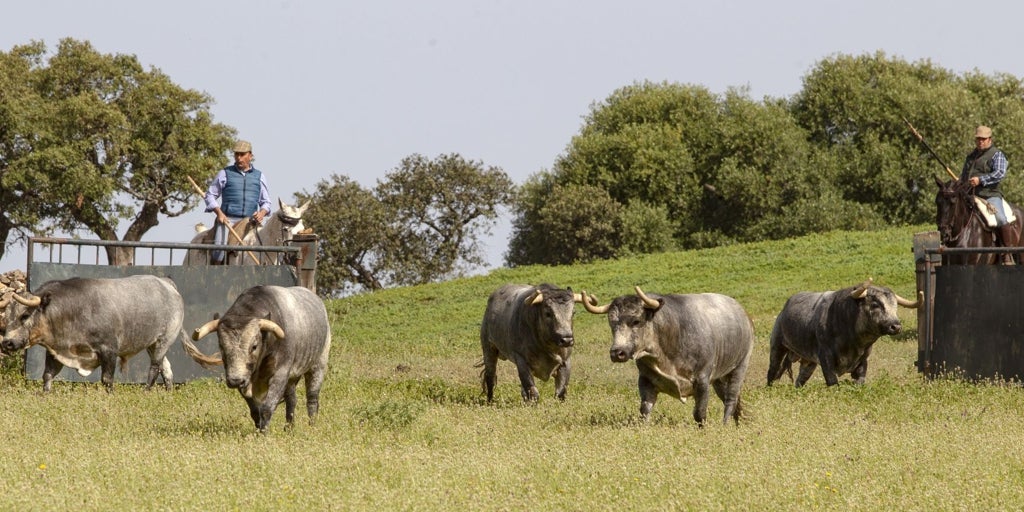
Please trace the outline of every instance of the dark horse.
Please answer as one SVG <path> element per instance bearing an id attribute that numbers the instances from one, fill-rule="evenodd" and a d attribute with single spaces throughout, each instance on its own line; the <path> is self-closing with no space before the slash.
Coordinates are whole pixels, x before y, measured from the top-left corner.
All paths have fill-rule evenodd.
<path id="1" fill-rule="evenodd" d="M 942 245 L 949 248 L 980 248 L 997 246 L 996 235 L 992 228 L 988 227 L 978 210 L 972 186 L 956 179 L 945 183 L 936 177 L 938 192 L 936 196 L 937 216 L 937 223 Z M 999 255 L 994 253 L 980 254 L 952 254 L 943 256 L 943 262 L 949 264 L 993 264 L 999 260 Z M 1015 235 L 1013 239 L 1015 248 L 1020 239 L 1022 218 L 1021 210 L 1007 201 L 1017 219 L 1010 225 Z"/>

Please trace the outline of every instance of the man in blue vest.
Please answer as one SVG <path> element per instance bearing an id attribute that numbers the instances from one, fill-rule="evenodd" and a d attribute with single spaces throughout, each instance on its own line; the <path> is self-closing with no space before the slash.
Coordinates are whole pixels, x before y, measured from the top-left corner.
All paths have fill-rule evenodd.
<path id="1" fill-rule="evenodd" d="M 269 197 L 269 192 L 264 174 L 252 166 L 253 158 L 251 143 L 240 139 L 233 147 L 234 163 L 220 170 L 211 183 L 205 196 L 206 212 L 215 212 L 216 216 L 214 244 L 226 244 L 228 240 L 228 226 L 248 217 L 259 226 L 265 217 L 271 213 L 271 203 Z M 213 251 L 211 255 L 211 264 L 224 264 L 224 251 Z"/>

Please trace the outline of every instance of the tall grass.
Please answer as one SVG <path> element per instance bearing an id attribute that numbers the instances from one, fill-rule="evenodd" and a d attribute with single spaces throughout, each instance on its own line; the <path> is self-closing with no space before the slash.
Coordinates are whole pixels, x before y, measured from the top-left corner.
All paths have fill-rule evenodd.
<path id="1" fill-rule="evenodd" d="M 657 255 L 568 267 L 525 267 L 439 284 L 383 291 L 328 303 L 335 339 L 318 422 L 310 427 L 301 414 L 293 430 L 284 430 L 283 407 L 275 414 L 269 435 L 257 435 L 241 398 L 217 380 L 193 381 L 169 393 L 120 384 L 112 396 L 93 384 L 55 383 L 53 393 L 40 395 L 38 382 L 3 376 L 0 394 L 0 510 L 651 510 L 978 510 L 1019 508 L 1024 501 L 1024 448 L 1020 444 L 1021 389 L 1006 383 L 924 379 L 916 372 L 916 315 L 903 309 L 904 334 L 877 342 L 864 387 L 843 378 L 839 386 L 827 389 L 819 372 L 800 390 L 785 378 L 770 389 L 765 386 L 768 332 L 785 299 L 796 291 L 836 289 L 871 278 L 905 296 L 913 296 L 915 279 L 910 237 L 925 226 L 873 232 L 831 233 L 790 240 Z M 743 394 L 749 415 L 739 427 L 720 425 L 721 404 L 712 399 L 707 429 L 697 429 L 691 418 L 692 407 L 663 395 L 647 423 L 639 420 L 635 366 L 609 362 L 607 318 L 577 310 L 577 339 L 567 401 L 556 401 L 552 381 L 540 383 L 541 401 L 523 405 L 512 363 L 500 362 L 494 404 L 484 403 L 479 380 L 479 324 L 488 293 L 505 282 L 550 283 L 595 293 L 602 302 L 631 291 L 634 284 L 657 293 L 715 291 L 736 297 L 754 319 L 758 339 Z"/>

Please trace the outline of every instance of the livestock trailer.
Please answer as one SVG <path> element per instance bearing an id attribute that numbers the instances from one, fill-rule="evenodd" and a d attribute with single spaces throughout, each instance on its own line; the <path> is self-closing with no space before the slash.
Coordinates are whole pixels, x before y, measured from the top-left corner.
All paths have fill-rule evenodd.
<path id="1" fill-rule="evenodd" d="M 93 278 L 115 278 L 144 274 L 166 277 L 174 282 L 184 301 L 185 309 L 182 335 L 189 336 L 192 330 L 210 320 L 214 313 L 223 314 L 244 290 L 258 285 L 304 286 L 314 291 L 318 236 L 313 234 L 295 235 L 286 246 L 249 247 L 252 252 L 272 253 L 273 259 L 287 263 L 272 265 L 200 265 L 186 266 L 181 263 L 188 251 L 235 250 L 239 247 L 208 244 L 149 242 L 133 242 L 34 237 L 29 239 L 27 254 L 27 287 L 31 292 L 47 281 L 74 277 Z M 198 378 L 221 377 L 223 371 L 204 369 L 188 356 L 179 340 L 175 340 L 167 354 L 177 384 Z M 116 382 L 146 383 L 148 375 L 149 359 L 144 350 L 130 359 L 115 375 Z M 30 379 L 41 379 L 44 366 L 45 348 L 34 346 L 25 351 L 25 376 Z M 101 374 L 98 370 L 86 377 L 79 375 L 75 370 L 65 367 L 54 380 L 98 382 Z M 130 262 L 125 265 L 109 265 L 107 253 L 113 249 L 129 256 Z M 218 353 L 216 336 L 212 336 L 195 343 L 205 353 Z"/>
<path id="2" fill-rule="evenodd" d="M 924 303 L 918 311 L 918 371 L 931 378 L 942 375 L 950 375 L 970 380 L 997 379 L 1018 381 L 1024 379 L 1024 346 L 1021 342 L 1024 335 L 1024 303 L 1021 292 L 1024 287 L 1024 265 L 977 265 L 943 264 L 942 255 L 981 253 L 1021 253 L 1021 249 L 993 248 L 950 248 L 942 246 L 937 230 L 913 235 L 918 289 L 924 291 Z"/>

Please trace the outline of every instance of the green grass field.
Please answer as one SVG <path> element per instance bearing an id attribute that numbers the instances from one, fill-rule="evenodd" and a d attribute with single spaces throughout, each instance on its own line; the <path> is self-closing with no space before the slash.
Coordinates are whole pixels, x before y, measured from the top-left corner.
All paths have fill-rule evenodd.
<path id="1" fill-rule="evenodd" d="M 786 298 L 797 291 L 838 289 L 870 278 L 906 297 L 914 297 L 913 234 L 929 226 L 872 232 L 832 233 L 789 240 L 656 255 L 577 266 L 507 269 L 446 283 L 384 291 L 329 302 L 335 337 L 317 425 L 307 425 L 301 397 L 295 429 L 285 430 L 283 405 L 274 415 L 269 435 L 257 435 L 241 397 L 218 380 L 201 380 L 178 386 L 172 393 L 120 384 L 110 396 L 97 384 L 55 383 L 53 394 L 40 395 L 40 383 L 6 373 L 0 375 L 0 462 L 0 510 L 957 510 L 1014 510 L 1024 506 L 1023 390 L 1007 383 L 924 379 L 915 370 L 917 323 L 914 310 L 901 310 L 905 331 L 896 338 L 881 337 L 871 357 L 866 385 L 857 387 L 844 375 L 839 386 L 826 388 L 819 370 L 805 387 L 796 390 L 787 377 L 771 388 L 765 387 L 769 331 Z M 555 401 L 552 381 L 540 383 L 541 401 L 523 405 L 512 363 L 500 362 L 494 404 L 485 404 L 479 380 L 479 324 L 489 292 L 506 282 L 550 283 L 596 294 L 602 302 L 631 291 L 634 284 L 654 293 L 718 292 L 736 297 L 754 318 L 757 340 L 743 395 L 748 416 L 738 427 L 721 425 L 722 404 L 712 397 L 707 428 L 697 429 L 691 418 L 693 401 L 682 404 L 663 394 L 647 423 L 639 421 L 635 365 L 610 363 L 608 321 L 577 307 L 573 370 L 566 402 Z"/>

